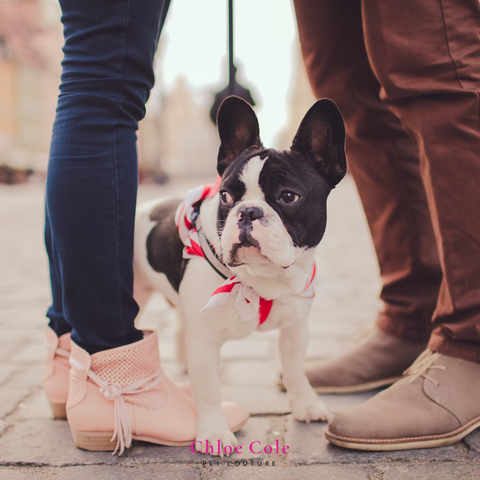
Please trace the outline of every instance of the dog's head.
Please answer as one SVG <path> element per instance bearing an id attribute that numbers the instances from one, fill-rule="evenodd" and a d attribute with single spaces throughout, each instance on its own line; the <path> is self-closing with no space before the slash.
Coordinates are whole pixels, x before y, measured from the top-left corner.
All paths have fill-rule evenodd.
<path id="1" fill-rule="evenodd" d="M 218 114 L 218 126 L 221 143 L 219 151 L 217 169 L 221 179 L 217 215 L 219 255 L 223 262 L 236 273 L 242 268 L 254 275 L 257 270 L 270 270 L 273 274 L 280 269 L 285 269 L 296 263 L 302 253 L 317 246 L 323 236 L 326 225 L 326 202 L 328 194 L 346 173 L 345 142 L 345 131 L 342 116 L 334 103 L 326 99 L 317 101 L 306 114 L 289 150 L 285 151 L 264 148 L 260 140 L 258 121 L 252 108 L 244 101 L 237 97 L 229 97 L 223 103 Z"/>

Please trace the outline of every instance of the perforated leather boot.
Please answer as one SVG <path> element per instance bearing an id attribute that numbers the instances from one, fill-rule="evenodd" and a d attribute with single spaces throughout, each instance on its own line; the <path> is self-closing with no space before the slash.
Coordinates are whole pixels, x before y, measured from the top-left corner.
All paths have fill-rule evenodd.
<path id="1" fill-rule="evenodd" d="M 158 444 L 176 446 L 190 445 L 195 439 L 197 417 L 192 398 L 182 391 L 165 376 L 160 366 L 157 337 L 154 332 L 145 331 L 142 341 L 90 355 L 72 342 L 70 385 L 67 407 L 67 417 L 75 443 L 79 448 L 97 451 L 119 450 L 120 454 L 131 445 L 132 438 Z M 248 413 L 240 405 L 223 403 L 223 409 L 230 429 L 235 432 L 243 426 L 248 418 Z"/>
<path id="2" fill-rule="evenodd" d="M 54 419 L 66 419 L 66 404 L 68 395 L 69 375 L 70 366 L 69 361 L 71 346 L 70 332 L 59 337 L 56 334 L 48 325 L 46 328 L 46 335 L 47 355 L 43 383 L 43 388 L 51 407 Z"/>

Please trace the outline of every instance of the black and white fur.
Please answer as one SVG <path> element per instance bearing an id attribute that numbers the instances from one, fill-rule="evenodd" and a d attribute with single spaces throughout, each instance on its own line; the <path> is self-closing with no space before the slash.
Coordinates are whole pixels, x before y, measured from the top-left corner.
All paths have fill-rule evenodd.
<path id="1" fill-rule="evenodd" d="M 346 174 L 346 162 L 344 150 L 345 134 L 343 120 L 335 104 L 325 99 L 317 101 L 305 115 L 289 151 L 266 150 L 260 141 L 258 121 L 250 105 L 236 97 L 229 97 L 223 103 L 218 115 L 218 128 L 221 141 L 217 169 L 222 181 L 219 193 L 203 202 L 200 211 L 203 230 L 222 262 L 246 285 L 251 287 L 262 297 L 274 300 L 268 319 L 258 328 L 258 319 L 243 322 L 231 304 L 206 312 L 201 312 L 212 294 L 224 281 L 202 257 L 186 260 L 182 258 L 183 247 L 174 224 L 174 214 L 180 200 L 163 199 L 140 206 L 137 215 L 135 247 L 135 296 L 140 305 L 144 304 L 153 291 L 160 291 L 178 310 L 186 325 L 186 348 L 190 381 L 198 415 L 197 440 L 214 444 L 220 439 L 223 447 L 238 445 L 235 436 L 229 430 L 220 406 L 220 385 L 218 377 L 221 345 L 227 340 L 244 338 L 255 330 L 265 331 L 280 328 L 279 343 L 283 379 L 294 417 L 300 421 L 326 420 L 327 413 L 305 376 L 303 364 L 307 343 L 307 319 L 313 299 L 298 296 L 303 290 L 314 261 L 315 249 L 323 236 L 326 225 L 326 200 L 331 190 Z"/>

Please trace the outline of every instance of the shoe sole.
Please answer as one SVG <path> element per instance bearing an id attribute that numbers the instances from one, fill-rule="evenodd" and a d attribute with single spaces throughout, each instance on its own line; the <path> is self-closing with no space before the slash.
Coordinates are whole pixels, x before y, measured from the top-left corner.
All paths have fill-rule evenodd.
<path id="1" fill-rule="evenodd" d="M 116 447 L 116 440 L 112 442 L 112 432 L 84 432 L 72 429 L 71 428 L 72 435 L 76 446 L 81 449 L 89 451 L 114 451 Z M 190 446 L 194 441 L 194 439 L 188 441 L 176 442 L 149 437 L 132 435 L 132 439 L 167 446 Z M 241 429 L 245 424 L 249 417 L 231 430 L 234 433 Z"/>
<path id="2" fill-rule="evenodd" d="M 413 437 L 394 439 L 361 439 L 344 437 L 333 434 L 328 429 L 325 433 L 326 438 L 332 443 L 344 448 L 371 451 L 392 451 L 431 448 L 449 445 L 459 441 L 480 426 L 480 417 L 477 417 L 463 426 L 455 430 L 445 434 L 417 437 Z"/>
<path id="3" fill-rule="evenodd" d="M 321 394 L 342 394 L 359 393 L 373 390 L 389 386 L 399 380 L 403 378 L 403 376 L 395 376 L 397 377 L 392 377 L 364 383 L 356 385 L 338 386 L 316 386 L 312 385 L 312 387 L 316 393 Z M 282 391 L 286 391 L 286 390 L 282 382 L 278 381 L 277 384 Z"/>

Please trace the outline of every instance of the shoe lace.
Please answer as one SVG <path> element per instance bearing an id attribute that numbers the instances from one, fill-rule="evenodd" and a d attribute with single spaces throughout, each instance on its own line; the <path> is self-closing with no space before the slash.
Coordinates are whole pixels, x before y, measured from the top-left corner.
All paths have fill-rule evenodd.
<path id="1" fill-rule="evenodd" d="M 402 374 L 411 376 L 409 383 L 413 383 L 417 378 L 421 377 L 429 381 L 438 387 L 439 381 L 426 374 L 427 370 L 433 369 L 442 370 L 446 370 L 448 367 L 441 365 L 432 365 L 439 357 L 439 353 L 433 352 L 426 350 L 417 358 L 417 360 Z"/>
<path id="2" fill-rule="evenodd" d="M 114 456 L 118 449 L 120 457 L 126 448 L 131 447 L 132 437 L 131 424 L 125 400 L 123 396 L 127 394 L 139 394 L 150 390 L 154 388 L 163 380 L 164 376 L 161 366 L 155 373 L 130 385 L 122 387 L 118 384 L 110 384 L 106 381 L 90 370 L 88 376 L 100 387 L 99 392 L 109 400 L 114 400 L 114 431 L 111 439 L 112 443 L 117 437 L 117 442 L 116 447 L 112 454 Z M 70 357 L 70 362 L 72 367 L 78 370 L 82 371 L 86 368 L 79 362 Z"/>

